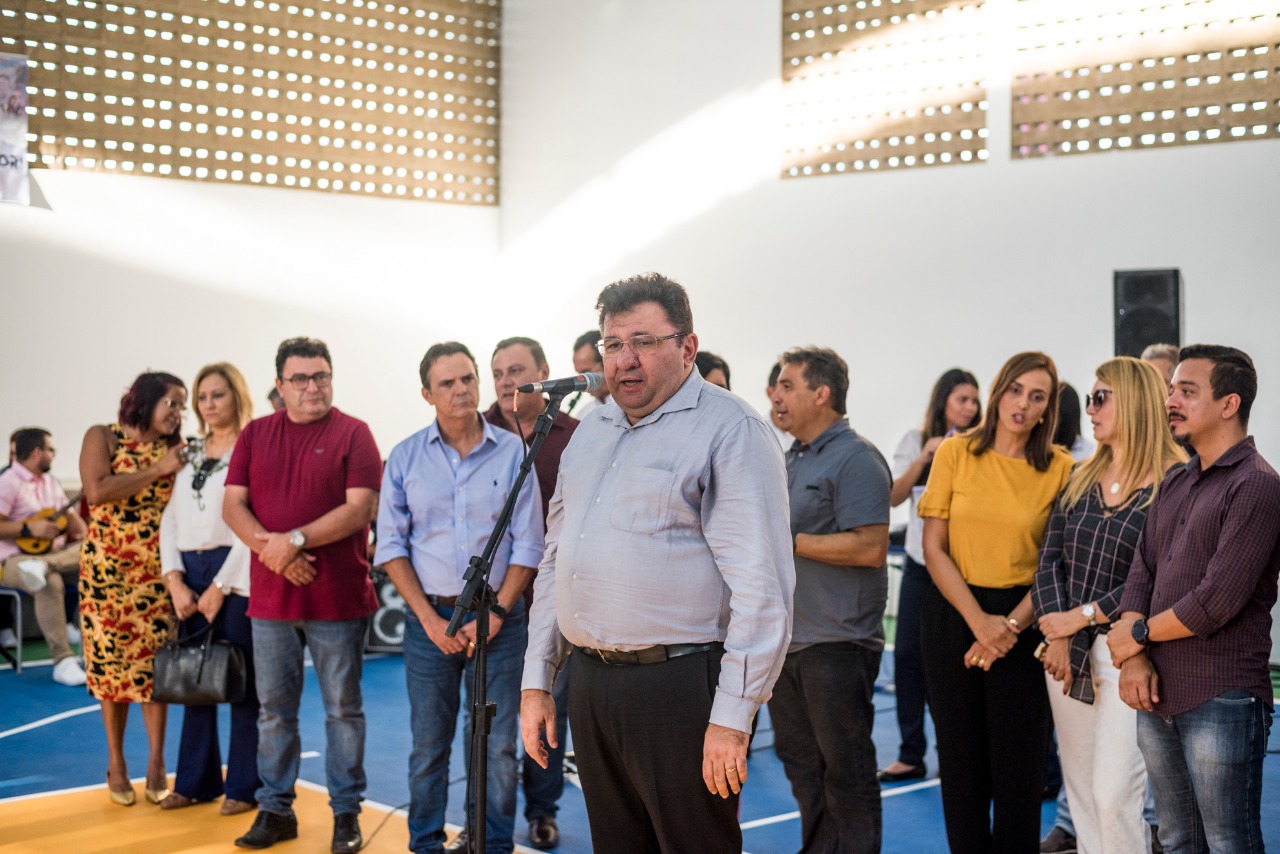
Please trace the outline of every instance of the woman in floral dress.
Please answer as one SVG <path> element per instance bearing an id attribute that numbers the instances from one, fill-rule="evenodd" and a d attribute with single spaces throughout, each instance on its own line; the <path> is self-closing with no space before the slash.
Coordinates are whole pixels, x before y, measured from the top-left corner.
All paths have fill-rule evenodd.
<path id="1" fill-rule="evenodd" d="M 180 434 L 187 392 L 181 380 L 167 373 L 147 372 L 139 376 L 122 399 L 117 424 L 92 426 L 85 435 L 79 463 L 84 493 L 90 505 L 88 533 L 82 547 L 79 587 L 88 690 L 101 704 L 109 755 L 107 782 L 112 801 L 126 807 L 136 802 L 122 749 L 130 703 L 141 703 L 150 749 L 145 788 L 146 799 L 156 804 L 169 794 L 163 753 L 167 706 L 151 702 L 154 654 L 170 637 L 175 620 L 172 603 L 161 576 L 158 546 L 161 516 L 173 488 L 173 477 L 186 457 Z"/>

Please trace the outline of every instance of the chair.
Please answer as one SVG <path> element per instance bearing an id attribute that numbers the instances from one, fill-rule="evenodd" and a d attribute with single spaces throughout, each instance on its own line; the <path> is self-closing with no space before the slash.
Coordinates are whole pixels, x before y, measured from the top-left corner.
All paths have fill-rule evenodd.
<path id="1" fill-rule="evenodd" d="M 13 588 L 0 587 L 0 595 L 12 597 L 14 618 L 14 632 L 18 640 L 16 651 L 16 656 L 7 648 L 0 646 L 0 655 L 7 659 L 14 668 L 17 674 L 21 676 L 22 668 L 23 636 L 23 603 L 19 591 Z"/>

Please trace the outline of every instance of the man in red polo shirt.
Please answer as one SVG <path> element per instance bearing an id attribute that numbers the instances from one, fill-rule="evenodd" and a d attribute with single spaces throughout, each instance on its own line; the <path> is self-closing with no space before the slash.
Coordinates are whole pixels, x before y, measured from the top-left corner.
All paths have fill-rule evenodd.
<path id="1" fill-rule="evenodd" d="M 228 473 L 223 513 L 228 524 L 252 550 L 250 616 L 253 624 L 256 682 L 261 704 L 259 723 L 259 814 L 249 832 L 235 841 L 239 847 L 263 848 L 298 835 L 293 803 L 301 749 L 297 717 L 303 682 L 303 644 L 309 645 L 326 712 L 326 778 L 335 819 L 332 852 L 357 852 L 363 844 L 357 817 L 366 782 L 363 764 L 365 725 L 360 684 L 366 618 L 377 609 L 367 558 L 368 527 L 376 512 L 381 475 L 380 455 L 367 425 L 332 406 L 332 364 L 327 346 L 317 339 L 295 338 L 281 343 L 276 359 L 277 385 L 286 409 L 250 422 L 239 438 Z"/>

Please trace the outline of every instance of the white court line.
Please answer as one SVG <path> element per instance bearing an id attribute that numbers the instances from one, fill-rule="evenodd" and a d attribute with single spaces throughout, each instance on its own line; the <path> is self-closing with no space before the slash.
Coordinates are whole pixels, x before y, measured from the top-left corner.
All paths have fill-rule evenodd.
<path id="1" fill-rule="evenodd" d="M 67 711 L 56 714 L 0 733 L 0 739 L 4 738 L 54 723 L 65 719 L 100 710 L 100 705 L 93 705 Z"/>
<path id="2" fill-rule="evenodd" d="M 797 811 L 740 823 L 740 827 L 744 831 L 787 821 L 798 819 L 801 814 Z M 920 790 L 939 786 L 941 781 L 937 778 L 908 785 L 882 790 L 881 795 L 882 799 Z"/>

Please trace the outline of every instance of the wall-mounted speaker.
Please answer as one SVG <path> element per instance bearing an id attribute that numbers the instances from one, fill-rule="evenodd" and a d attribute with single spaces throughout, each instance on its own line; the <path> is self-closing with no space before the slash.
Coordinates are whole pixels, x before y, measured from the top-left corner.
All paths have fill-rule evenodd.
<path id="1" fill-rule="evenodd" d="M 1160 269 L 1156 270 L 1122 270 L 1114 272 L 1114 329 L 1115 355 L 1139 357 L 1146 346 L 1157 343 L 1166 343 L 1181 347 L 1183 315 L 1182 304 L 1183 280 L 1179 269 Z"/>
<path id="2" fill-rule="evenodd" d="M 374 566 L 370 572 L 378 602 L 378 608 L 370 620 L 365 649 L 372 652 L 403 653 L 405 614 L 405 602 L 381 566 Z"/>

